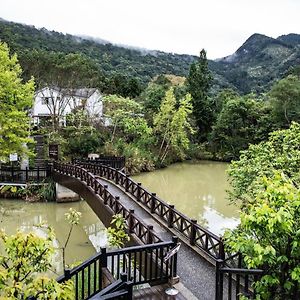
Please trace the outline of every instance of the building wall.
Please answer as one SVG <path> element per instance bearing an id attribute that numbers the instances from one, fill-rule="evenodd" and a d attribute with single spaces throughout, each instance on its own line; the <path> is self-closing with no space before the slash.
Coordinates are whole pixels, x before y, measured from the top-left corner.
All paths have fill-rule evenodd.
<path id="1" fill-rule="evenodd" d="M 65 124 L 65 116 L 73 111 L 73 109 L 83 104 L 84 100 L 86 100 L 85 108 L 91 118 L 98 119 L 102 117 L 103 111 L 103 106 L 102 97 L 98 90 L 97 90 L 87 99 L 80 98 L 75 96 L 70 96 L 68 95 L 63 97 L 59 91 L 54 89 L 44 88 L 36 93 L 35 98 L 34 104 L 32 112 L 34 124 L 39 124 L 39 117 L 51 116 L 54 110 L 57 116 L 59 114 L 63 117 L 61 121 Z M 61 97 L 62 101 L 67 101 L 68 103 L 65 107 L 63 111 L 59 113 L 59 104 L 57 103 L 53 106 L 54 105 L 50 103 L 48 106 L 45 102 L 45 98 L 52 98 L 57 100 L 57 97 Z M 54 101 L 54 102 L 60 102 L 58 101 Z"/>

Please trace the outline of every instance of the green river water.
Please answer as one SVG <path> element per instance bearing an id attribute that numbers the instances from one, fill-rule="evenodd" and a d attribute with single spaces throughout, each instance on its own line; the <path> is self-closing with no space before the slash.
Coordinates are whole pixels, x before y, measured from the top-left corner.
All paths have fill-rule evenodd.
<path id="1" fill-rule="evenodd" d="M 3 228 L 7 234 L 14 234 L 17 229 L 26 232 L 34 231 L 43 237 L 44 231 L 34 225 L 45 222 L 53 227 L 56 235 L 55 248 L 61 247 L 65 242 L 70 228 L 65 218 L 65 214 L 71 207 L 82 213 L 80 225 L 73 227 L 73 231 L 66 250 L 66 263 L 71 264 L 84 261 L 95 253 L 95 250 L 99 250 L 107 244 L 106 232 L 104 226 L 85 201 L 73 203 L 28 203 L 22 200 L 0 199 L 0 228 Z M 56 250 L 53 260 L 54 269 L 58 275 L 62 273 L 62 250 Z"/>
<path id="2" fill-rule="evenodd" d="M 195 219 L 201 224 L 216 234 L 222 234 L 225 228 L 233 228 L 239 223 L 239 210 L 234 206 L 228 203 L 226 191 L 229 187 L 226 171 L 228 164 L 224 163 L 208 161 L 200 161 L 198 162 L 187 162 L 174 164 L 164 169 L 158 170 L 148 173 L 143 173 L 133 177 L 135 181 L 140 182 L 148 191 L 157 193 L 158 197 L 171 204 L 174 204 L 176 209 L 180 211 L 189 217 Z"/>

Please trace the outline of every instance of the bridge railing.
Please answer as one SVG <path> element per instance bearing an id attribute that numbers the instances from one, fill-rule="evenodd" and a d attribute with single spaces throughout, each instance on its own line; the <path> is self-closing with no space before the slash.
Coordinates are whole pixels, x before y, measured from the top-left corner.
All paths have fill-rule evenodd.
<path id="1" fill-rule="evenodd" d="M 127 274 L 127 280 L 132 282 L 133 285 L 148 283 L 153 285 L 166 283 L 171 278 L 177 276 L 177 253 L 165 262 L 164 258 L 167 252 L 177 244 L 177 238 L 170 242 L 163 242 L 155 244 L 131 247 L 107 252 L 105 248 L 101 248 L 101 252 L 97 254 L 78 266 L 70 270 L 66 270 L 64 275 L 61 276 L 56 280 L 61 283 L 71 279 L 74 283 L 76 300 L 87 299 L 92 297 L 103 289 L 103 279 L 104 271 L 108 270 L 115 280 L 122 278 L 122 274 Z"/>
<path id="2" fill-rule="evenodd" d="M 151 193 L 140 185 L 142 183 L 137 183 L 128 176 L 121 172 L 108 166 L 100 165 L 96 165 L 88 163 L 81 163 L 82 167 L 90 171 L 94 174 L 112 181 L 123 188 L 127 192 L 131 194 L 136 200 L 148 208 L 152 214 L 157 215 L 169 228 L 173 228 L 182 234 L 188 239 L 190 244 L 200 249 L 215 260 L 218 259 L 224 259 L 225 257 L 224 245 L 222 239 L 203 227 L 197 223 L 197 221 L 189 218 L 176 209 L 175 207 L 158 198 L 155 193 Z"/>
<path id="3" fill-rule="evenodd" d="M 51 169 L 47 167 L 48 168 L 39 168 L 41 167 L 33 168 L 28 168 L 22 169 L 14 167 L 6 166 L 1 166 L 0 169 L 0 182 L 5 183 L 21 183 L 34 182 L 38 182 L 42 181 L 47 178 L 50 177 L 51 173 Z"/>
<path id="4" fill-rule="evenodd" d="M 95 159 L 87 158 L 73 158 L 72 161 L 73 164 L 88 163 L 89 163 L 97 165 L 104 165 L 109 166 L 115 169 L 120 170 L 124 168 L 125 167 L 125 163 L 126 161 L 124 156 L 120 157 L 114 156 L 104 156 L 102 155 L 98 158 L 93 158 Z"/>
<path id="5" fill-rule="evenodd" d="M 135 215 L 134 210 L 128 209 L 124 206 L 121 203 L 118 196 L 112 195 L 107 188 L 107 186 L 102 184 L 96 176 L 87 170 L 79 166 L 54 162 L 53 166 L 53 170 L 59 173 L 74 177 L 86 183 L 90 187 L 94 190 L 95 194 L 99 195 L 103 200 L 104 204 L 109 206 L 115 214 L 121 214 L 124 218 L 128 225 L 128 229 L 131 234 L 135 234 L 143 244 L 148 244 L 162 242 L 160 238 L 153 230 L 153 226 L 146 224 Z"/>
<path id="6" fill-rule="evenodd" d="M 264 273 L 264 271 L 260 269 L 247 269 L 242 267 L 242 260 L 240 254 L 235 254 L 238 257 L 239 265 L 237 268 L 230 267 L 226 267 L 226 260 L 217 260 L 216 265 L 216 281 L 215 298 L 216 300 L 231 299 L 241 299 L 241 296 L 244 296 L 248 299 L 256 299 L 256 295 L 254 285 L 262 276 Z"/>

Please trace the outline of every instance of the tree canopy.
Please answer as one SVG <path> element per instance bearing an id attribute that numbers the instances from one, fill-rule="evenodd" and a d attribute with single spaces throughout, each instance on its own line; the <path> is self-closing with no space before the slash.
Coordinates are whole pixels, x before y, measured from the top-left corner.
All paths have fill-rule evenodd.
<path id="1" fill-rule="evenodd" d="M 30 154 L 25 144 L 30 143 L 29 132 L 30 126 L 29 111 L 32 105 L 34 93 L 34 81 L 32 79 L 27 82 L 23 83 L 21 77 L 22 71 L 17 59 L 16 55 L 10 56 L 8 47 L 5 43 L 0 43 L 0 160 L 7 161 L 10 153 L 17 153 L 20 157 L 26 154 Z"/>
<path id="2" fill-rule="evenodd" d="M 211 128 L 213 119 L 213 111 L 212 106 L 213 104 L 209 98 L 208 93 L 212 83 L 212 76 L 209 70 L 206 55 L 206 51 L 202 48 L 198 61 L 191 64 L 189 73 L 187 79 L 187 91 L 191 94 L 193 107 L 193 113 L 198 129 L 198 135 L 202 141 L 206 138 Z"/>
<path id="3" fill-rule="evenodd" d="M 227 245 L 231 251 L 239 252 L 243 254 L 244 260 L 248 268 L 260 268 L 266 270 L 260 281 L 255 284 L 256 293 L 261 297 L 256 299 L 299 299 L 300 295 L 299 287 L 300 281 L 300 268 L 299 264 L 300 258 L 299 242 L 300 234 L 300 194 L 299 187 L 283 173 L 276 172 L 268 178 L 266 176 L 260 177 L 257 182 L 260 188 L 257 191 L 256 195 L 252 198 L 253 202 L 249 203 L 247 207 L 247 211 L 241 214 L 241 222 L 238 228 L 231 232 L 227 232 L 226 239 Z"/>

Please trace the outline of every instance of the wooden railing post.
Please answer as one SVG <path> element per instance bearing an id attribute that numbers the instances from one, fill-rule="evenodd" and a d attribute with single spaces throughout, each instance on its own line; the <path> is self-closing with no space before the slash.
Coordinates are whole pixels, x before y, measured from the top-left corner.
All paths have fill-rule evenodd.
<path id="1" fill-rule="evenodd" d="M 195 244 L 196 232 L 196 228 L 197 220 L 193 219 L 192 218 L 191 223 L 190 239 L 190 245 L 194 246 Z"/>
<path id="2" fill-rule="evenodd" d="M 128 192 L 129 188 L 129 179 L 128 175 L 126 175 L 125 182 L 125 191 Z"/>
<path id="3" fill-rule="evenodd" d="M 28 181 L 28 167 L 26 167 L 25 174 L 25 179 L 27 183 Z"/>
<path id="4" fill-rule="evenodd" d="M 130 209 L 129 211 L 129 215 L 128 226 L 129 233 L 133 233 L 134 232 L 133 228 L 134 224 L 133 219 L 134 209 Z"/>
<path id="5" fill-rule="evenodd" d="M 173 227 L 174 211 L 175 206 L 173 205 L 169 205 L 168 218 L 168 227 L 171 228 Z"/>
<path id="6" fill-rule="evenodd" d="M 153 227 L 152 225 L 148 225 L 147 228 L 148 229 L 147 233 L 148 231 L 147 236 L 147 244 L 152 244 L 153 242 L 152 235 Z"/>
<path id="7" fill-rule="evenodd" d="M 119 183 L 119 173 L 120 172 L 116 171 L 115 182 L 118 186 Z"/>
<path id="8" fill-rule="evenodd" d="M 220 237 L 219 248 L 219 259 L 220 259 L 224 260 L 225 258 L 224 242 L 222 237 Z"/>
<path id="9" fill-rule="evenodd" d="M 150 207 L 151 213 L 154 213 L 155 211 L 155 201 L 156 193 L 152 193 L 151 196 L 151 200 Z"/>
<path id="10" fill-rule="evenodd" d="M 108 185 L 104 185 L 103 188 L 104 186 L 104 191 L 103 196 L 104 204 L 107 205 L 107 199 L 108 201 L 107 196 L 107 191 Z"/>
<path id="11" fill-rule="evenodd" d="M 113 212 L 118 213 L 118 211 L 120 204 L 120 197 L 119 196 L 115 196 L 115 211 Z M 123 212 L 124 214 L 124 209 Z"/>
<path id="12" fill-rule="evenodd" d="M 121 281 L 124 283 L 126 282 L 128 277 L 127 273 L 121 273 L 120 276 Z"/>
<path id="13" fill-rule="evenodd" d="M 65 280 L 69 280 L 71 278 L 70 273 L 71 270 L 67 268 L 68 269 L 64 269 L 64 274 Z"/>
<path id="14" fill-rule="evenodd" d="M 172 273 L 173 274 L 171 274 L 174 279 L 177 275 L 177 253 L 175 253 L 173 257 Z M 173 246 L 174 248 L 178 243 L 178 238 L 177 236 L 173 236 L 172 238 Z"/>
<path id="15" fill-rule="evenodd" d="M 137 196 L 136 197 L 138 202 L 140 202 L 141 192 L 141 184 L 139 181 L 137 184 Z"/>
<path id="16" fill-rule="evenodd" d="M 103 268 L 107 268 L 107 253 L 106 248 L 102 248 L 102 247 L 100 248 L 101 254 L 101 267 Z"/>
<path id="17" fill-rule="evenodd" d="M 222 300 L 223 298 L 223 274 L 220 269 L 221 269 L 223 262 L 223 260 L 219 259 L 217 259 L 216 262 L 216 268 L 215 275 L 216 273 L 215 288 L 215 300 Z"/>

